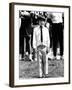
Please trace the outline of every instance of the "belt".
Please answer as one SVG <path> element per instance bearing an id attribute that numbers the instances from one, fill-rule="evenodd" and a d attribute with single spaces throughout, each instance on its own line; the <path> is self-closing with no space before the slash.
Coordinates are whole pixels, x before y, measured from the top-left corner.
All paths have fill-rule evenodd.
<path id="1" fill-rule="evenodd" d="M 42 49 L 46 48 L 46 46 L 42 44 L 41 43 L 38 47 L 37 45 L 37 49 Z"/>

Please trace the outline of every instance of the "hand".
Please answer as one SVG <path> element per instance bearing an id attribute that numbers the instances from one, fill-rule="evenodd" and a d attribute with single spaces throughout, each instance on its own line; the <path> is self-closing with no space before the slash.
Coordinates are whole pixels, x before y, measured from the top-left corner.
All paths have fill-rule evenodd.
<path id="1" fill-rule="evenodd" d="M 36 53 L 37 51 L 37 49 L 35 48 L 33 48 L 33 52 Z"/>
<path id="2" fill-rule="evenodd" d="M 31 38 L 31 35 L 28 36 Z"/>
<path id="3" fill-rule="evenodd" d="M 48 54 L 49 50 L 47 46 L 46 50 L 46 54 Z"/>

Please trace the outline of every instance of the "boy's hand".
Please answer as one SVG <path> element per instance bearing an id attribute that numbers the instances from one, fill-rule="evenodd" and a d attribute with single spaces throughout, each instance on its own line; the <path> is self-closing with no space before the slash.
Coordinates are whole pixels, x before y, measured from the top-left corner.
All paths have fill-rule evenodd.
<path id="1" fill-rule="evenodd" d="M 50 53 L 49 52 L 49 48 L 47 46 L 46 50 L 46 54 Z"/>

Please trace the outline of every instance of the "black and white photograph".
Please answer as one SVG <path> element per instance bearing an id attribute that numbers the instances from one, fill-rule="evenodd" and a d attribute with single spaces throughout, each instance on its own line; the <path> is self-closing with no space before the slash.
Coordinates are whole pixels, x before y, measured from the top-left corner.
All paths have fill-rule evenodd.
<path id="1" fill-rule="evenodd" d="M 19 32 L 19 57 L 20 55 L 19 61 L 20 59 L 19 64 L 19 78 L 37 78 L 39 77 L 44 78 L 48 77 L 46 78 L 53 77 L 63 77 L 64 75 L 64 59 L 63 54 L 64 56 L 63 50 L 64 44 L 63 46 L 64 41 L 63 43 L 64 37 L 63 39 L 64 35 L 64 21 L 63 23 L 64 19 L 64 13 L 60 12 L 51 12 L 35 11 L 26 11 L 22 10 L 20 11 L 19 12 L 20 25 Z"/>
<path id="2" fill-rule="evenodd" d="M 46 5 L 24 4 L 20 5 L 17 3 L 13 3 L 11 7 L 11 9 L 13 12 L 13 18 L 11 18 L 11 20 L 13 19 L 12 25 L 11 25 L 13 32 L 11 36 L 11 41 L 12 39 L 15 41 L 12 41 L 14 46 L 10 46 L 14 48 L 13 53 L 11 48 L 11 52 L 14 54 L 10 57 L 14 56 L 12 62 L 12 58 L 10 62 L 14 64 L 14 66 L 11 65 L 11 68 L 12 72 L 10 72 L 12 78 L 14 83 L 10 83 L 14 86 L 25 85 L 46 85 L 50 84 L 69 83 L 70 75 L 70 66 L 69 68 L 70 62 L 70 55 L 69 46 L 70 42 L 69 41 L 70 37 L 69 36 L 70 32 L 70 28 L 69 13 L 69 6 L 56 6 Z"/>

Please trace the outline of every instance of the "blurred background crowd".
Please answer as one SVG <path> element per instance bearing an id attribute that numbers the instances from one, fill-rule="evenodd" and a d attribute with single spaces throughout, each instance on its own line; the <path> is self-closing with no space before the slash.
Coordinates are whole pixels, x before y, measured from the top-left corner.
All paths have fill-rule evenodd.
<path id="1" fill-rule="evenodd" d="M 38 26 L 39 24 L 39 16 L 43 16 L 45 19 L 45 27 L 47 27 L 49 31 L 50 41 L 50 48 L 49 53 L 50 51 L 56 53 L 57 51 L 56 49 L 60 48 L 61 55 L 63 56 L 63 35 L 64 21 L 64 15 L 61 11 L 60 13 L 54 12 L 36 11 L 30 11 L 20 10 L 19 13 L 19 50 L 20 60 L 25 60 L 25 58 L 28 58 L 28 60 L 35 60 L 36 55 L 34 54 L 36 53 L 33 47 L 33 32 L 34 28 Z M 61 28 L 62 30 L 61 29 L 59 33 L 58 30 L 56 32 L 54 28 Z M 58 37 L 59 35 L 60 40 L 57 39 Z M 55 41 L 54 36 L 56 39 L 56 40 Z M 59 15 L 60 17 L 57 16 Z M 58 25 L 59 22 L 59 27 Z M 62 24 L 62 29 L 61 27 Z M 56 22 L 55 20 L 56 18 Z M 55 35 L 54 34 L 55 31 Z M 56 16 L 58 17 L 55 17 Z M 58 44 L 55 44 L 56 43 Z"/>

